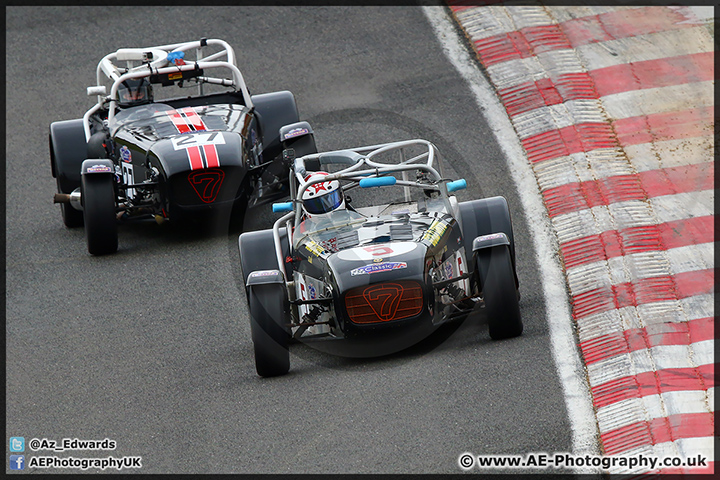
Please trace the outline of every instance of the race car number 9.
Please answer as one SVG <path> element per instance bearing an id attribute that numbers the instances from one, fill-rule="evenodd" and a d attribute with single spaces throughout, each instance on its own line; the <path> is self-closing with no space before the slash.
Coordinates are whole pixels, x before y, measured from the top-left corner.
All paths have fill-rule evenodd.
<path id="1" fill-rule="evenodd" d="M 191 147 L 212 144 L 226 144 L 223 134 L 220 132 L 203 132 L 201 133 L 194 133 L 184 134 L 178 137 L 172 138 L 171 140 L 175 150 L 179 150 L 186 149 Z"/>

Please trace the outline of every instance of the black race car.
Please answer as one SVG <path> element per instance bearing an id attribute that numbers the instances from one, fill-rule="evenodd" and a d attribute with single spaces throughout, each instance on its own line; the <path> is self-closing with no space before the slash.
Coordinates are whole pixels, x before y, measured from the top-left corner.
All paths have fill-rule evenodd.
<path id="1" fill-rule="evenodd" d="M 154 217 L 158 221 L 187 222 L 229 213 L 236 206 L 242 215 L 247 207 L 287 196 L 288 164 L 283 163 L 281 151 L 289 146 L 306 154 L 316 152 L 311 126 L 300 121 L 294 97 L 288 90 L 251 96 L 237 64 L 232 46 L 219 39 L 202 39 L 197 41 L 145 48 L 123 48 L 105 56 L 97 66 L 97 85 L 87 88 L 88 95 L 97 95 L 97 103 L 79 119 L 53 122 L 50 126 L 49 142 L 52 174 L 57 180 L 58 193 L 53 200 L 61 206 L 63 222 L 68 227 L 85 227 L 88 250 L 92 255 L 116 252 L 118 245 L 117 221 Z"/>
<path id="2" fill-rule="evenodd" d="M 491 339 L 503 339 L 522 334 L 512 224 L 507 203 L 503 196 L 460 202 L 450 193 L 466 187 L 465 180 L 450 181 L 443 176 L 436 146 L 424 140 L 414 140 L 299 156 L 288 148 L 283 154 L 292 165 L 290 177 L 290 202 L 272 204 L 275 212 L 288 212 L 276 221 L 272 229 L 242 233 L 239 238 L 239 253 L 248 302 L 257 373 L 262 376 L 282 375 L 289 371 L 289 344 L 292 339 L 314 344 L 315 348 L 336 354 L 356 357 L 385 355 L 411 346 L 447 322 L 465 318 L 479 304 L 486 308 Z"/>

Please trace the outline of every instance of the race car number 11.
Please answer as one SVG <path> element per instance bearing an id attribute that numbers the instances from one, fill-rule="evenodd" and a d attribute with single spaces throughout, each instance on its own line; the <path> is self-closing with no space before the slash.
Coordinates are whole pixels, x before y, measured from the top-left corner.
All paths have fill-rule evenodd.
<path id="1" fill-rule="evenodd" d="M 171 140 L 175 150 L 181 150 L 202 145 L 215 144 L 226 144 L 225 140 L 221 132 L 203 132 L 201 133 L 194 133 L 184 134 L 178 137 L 172 138 Z"/>

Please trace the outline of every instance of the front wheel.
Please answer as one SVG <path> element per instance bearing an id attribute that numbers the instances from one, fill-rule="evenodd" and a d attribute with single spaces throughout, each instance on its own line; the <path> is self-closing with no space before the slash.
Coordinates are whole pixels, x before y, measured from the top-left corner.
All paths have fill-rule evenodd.
<path id="1" fill-rule="evenodd" d="M 83 212 L 75 209 L 70 203 L 60 203 L 62 217 L 64 225 L 68 228 L 75 228 L 82 227 L 84 224 Z M 60 185 L 60 181 L 58 179 L 57 184 L 59 193 L 72 193 L 70 192 L 63 192 Z"/>
<path id="2" fill-rule="evenodd" d="M 494 340 L 516 337 L 522 334 L 523 329 L 518 300 L 517 290 L 510 252 L 508 246 L 498 246 L 478 251 L 476 259 L 477 272 L 479 285 L 482 291 L 489 322 L 489 336 Z"/>
<path id="3" fill-rule="evenodd" d="M 95 255 L 111 254 L 117 251 L 118 245 L 118 239 L 114 182 L 113 177 L 109 175 L 85 174 L 81 179 L 83 211 L 86 241 L 89 253 Z"/>
<path id="4" fill-rule="evenodd" d="M 257 374 L 263 377 L 276 376 L 286 374 L 289 370 L 289 350 L 288 346 L 290 334 L 285 324 L 286 318 L 285 304 L 287 303 L 284 287 L 278 284 L 270 284 L 266 285 L 254 285 L 248 288 L 248 295 L 251 320 L 251 332 L 253 343 Z"/>

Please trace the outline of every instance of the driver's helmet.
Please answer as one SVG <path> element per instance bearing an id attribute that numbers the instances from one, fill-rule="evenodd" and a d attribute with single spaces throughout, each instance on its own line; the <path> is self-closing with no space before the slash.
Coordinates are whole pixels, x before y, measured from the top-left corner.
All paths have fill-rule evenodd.
<path id="1" fill-rule="evenodd" d="M 329 180 L 331 181 L 319 182 L 311 185 L 306 188 L 302 195 L 303 207 L 305 214 L 309 217 L 314 217 L 328 214 L 333 211 L 345 208 L 345 201 L 341 186 L 338 180 Z M 319 178 L 329 175 L 327 172 L 314 172 L 305 177 L 306 182 L 317 180 Z"/>
<path id="2" fill-rule="evenodd" d="M 137 79 L 130 79 L 126 80 L 119 85 L 118 92 L 118 106 L 125 108 L 138 105 L 149 103 L 153 101 L 153 96 L 152 87 L 149 81 L 145 78 L 141 78 Z"/>

